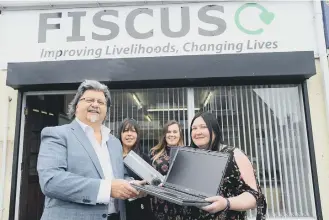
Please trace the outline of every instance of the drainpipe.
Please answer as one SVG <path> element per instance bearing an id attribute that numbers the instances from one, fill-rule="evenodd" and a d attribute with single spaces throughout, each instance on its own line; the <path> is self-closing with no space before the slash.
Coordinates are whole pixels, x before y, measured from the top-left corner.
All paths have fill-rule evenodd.
<path id="1" fill-rule="evenodd" d="M 2 219 L 4 208 L 3 202 L 4 200 L 5 181 L 6 165 L 7 146 L 8 135 L 9 123 L 9 109 L 10 105 L 9 105 L 12 100 L 12 98 L 8 96 L 7 104 L 5 108 L 4 121 L 3 143 L 2 150 L 2 163 L 1 168 L 0 191 L 0 213 L 1 211 L 0 219 Z"/>
<path id="2" fill-rule="evenodd" d="M 329 69 L 328 62 L 326 45 L 324 31 L 323 15 L 322 10 L 321 1 L 319 0 L 313 0 L 313 6 L 315 23 L 316 31 L 316 40 L 320 65 L 320 69 L 322 73 L 323 77 L 323 81 L 322 79 L 323 85 L 325 98 L 326 108 L 327 123 L 329 126 Z"/>
<path id="3" fill-rule="evenodd" d="M 318 55 L 320 63 L 320 70 L 322 74 L 322 82 L 324 90 L 325 100 L 326 120 L 328 126 L 329 124 L 329 70 L 327 52 L 326 46 L 324 29 L 323 14 L 321 2 L 321 0 L 313 0 L 313 11 L 315 27 L 316 40 L 318 52 Z M 315 214 L 316 212 L 317 219 L 323 219 L 322 213 L 318 213 L 322 211 L 321 205 L 321 201 L 320 192 L 317 192 L 316 195 L 320 200 L 319 202 L 315 201 L 315 204 L 319 206 L 317 207 Z M 314 212 L 314 208 L 316 207 L 313 207 Z"/>

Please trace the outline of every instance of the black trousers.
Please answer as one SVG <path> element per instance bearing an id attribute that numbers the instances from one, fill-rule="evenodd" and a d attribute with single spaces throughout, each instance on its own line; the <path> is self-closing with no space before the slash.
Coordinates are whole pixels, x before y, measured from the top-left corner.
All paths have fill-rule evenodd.
<path id="1" fill-rule="evenodd" d="M 120 220 L 120 214 L 119 213 L 115 213 L 115 214 L 108 215 L 107 220 Z"/>

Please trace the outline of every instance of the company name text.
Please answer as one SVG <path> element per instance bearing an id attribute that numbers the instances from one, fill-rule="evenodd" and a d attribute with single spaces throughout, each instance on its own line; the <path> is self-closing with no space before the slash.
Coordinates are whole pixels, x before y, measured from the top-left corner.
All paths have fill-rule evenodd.
<path id="1" fill-rule="evenodd" d="M 225 32 L 226 28 L 226 23 L 223 18 L 224 12 L 224 7 L 219 5 L 207 5 L 200 8 L 197 13 L 197 18 L 193 15 L 191 15 L 190 8 L 186 6 L 180 8 L 180 19 L 174 22 L 180 22 L 180 30 L 172 30 L 169 17 L 174 15 L 168 7 L 162 7 L 158 9 L 146 8 L 139 8 L 131 10 L 124 18 L 120 11 L 112 9 L 101 10 L 94 13 L 90 11 L 73 11 L 67 12 L 41 13 L 39 16 L 38 43 L 43 43 L 47 42 L 47 35 L 52 34 L 61 33 L 61 36 L 65 37 L 67 42 L 76 42 L 89 40 L 102 41 L 109 41 L 117 37 L 124 30 L 128 35 L 134 39 L 147 39 L 160 34 L 155 32 L 159 30 L 150 24 L 153 23 L 160 28 L 163 35 L 169 38 L 179 38 L 187 35 L 191 29 L 191 22 L 195 23 L 197 19 L 200 23 L 196 34 L 203 36 L 218 36 Z M 87 32 L 82 31 L 82 27 L 85 27 L 85 24 L 92 22 L 91 30 Z M 69 29 L 69 33 L 65 32 L 62 27 L 64 23 Z M 119 25 L 119 19 L 124 19 L 124 28 Z M 140 23 L 136 18 L 141 16 L 144 18 Z M 141 31 L 139 27 L 147 27 L 147 31 Z M 202 24 L 210 25 L 211 28 L 202 27 Z M 153 21 L 145 22 L 145 19 Z M 155 13 L 154 10 L 160 10 Z M 194 21 L 190 20 L 192 16 Z M 85 20 L 90 18 L 91 21 Z"/>

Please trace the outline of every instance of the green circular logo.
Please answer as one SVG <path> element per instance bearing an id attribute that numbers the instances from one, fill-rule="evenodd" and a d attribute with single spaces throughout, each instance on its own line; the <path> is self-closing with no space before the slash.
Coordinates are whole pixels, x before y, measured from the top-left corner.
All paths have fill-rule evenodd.
<path id="1" fill-rule="evenodd" d="M 273 21 L 275 16 L 274 13 L 270 12 L 265 8 L 259 4 L 257 3 L 247 3 L 243 5 L 236 11 L 235 16 L 235 22 L 238 28 L 238 29 L 247 34 L 252 35 L 257 35 L 263 33 L 263 28 L 255 29 L 256 30 L 249 29 L 241 25 L 240 18 L 240 16 L 241 12 L 247 8 L 254 7 L 254 8 L 258 8 L 261 12 L 259 15 L 260 20 L 267 25 L 269 25 Z"/>

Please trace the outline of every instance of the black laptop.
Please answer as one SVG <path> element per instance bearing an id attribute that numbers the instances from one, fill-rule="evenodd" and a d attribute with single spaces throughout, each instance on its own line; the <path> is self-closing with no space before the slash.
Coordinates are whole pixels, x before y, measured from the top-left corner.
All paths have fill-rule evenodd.
<path id="1" fill-rule="evenodd" d="M 230 155 L 225 153 L 210 151 L 188 147 L 181 147 L 175 150 L 175 154 L 170 156 L 173 158 L 170 168 L 162 186 L 148 185 L 141 186 L 133 185 L 135 188 L 146 193 L 179 205 L 201 207 L 211 204 L 205 200 L 205 198 L 218 195 L 220 186 L 224 178 L 226 171 Z"/>
<path id="2" fill-rule="evenodd" d="M 182 147 L 176 146 L 174 147 L 170 147 L 170 153 L 171 157 L 169 159 L 169 166 L 173 165 L 172 164 L 173 159 L 176 154 L 178 149 Z"/>

